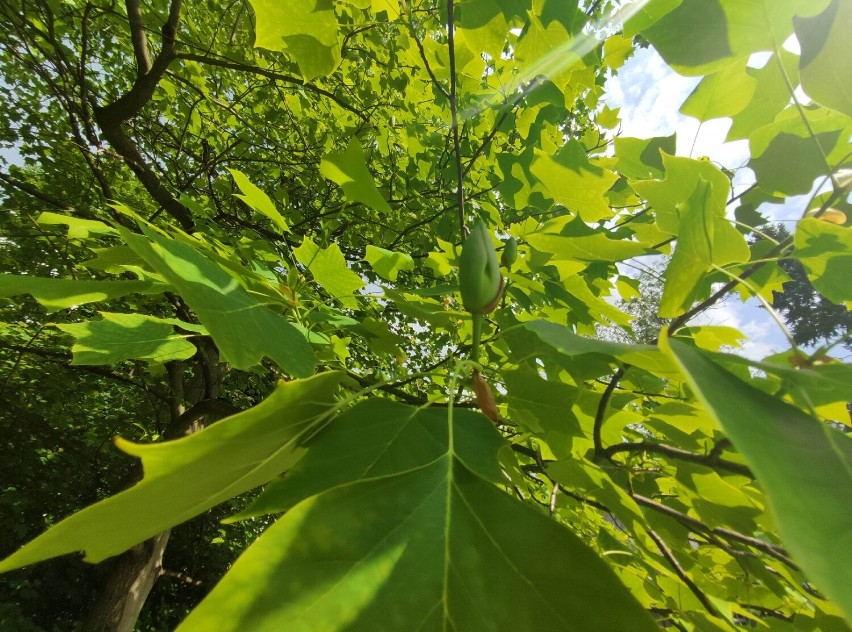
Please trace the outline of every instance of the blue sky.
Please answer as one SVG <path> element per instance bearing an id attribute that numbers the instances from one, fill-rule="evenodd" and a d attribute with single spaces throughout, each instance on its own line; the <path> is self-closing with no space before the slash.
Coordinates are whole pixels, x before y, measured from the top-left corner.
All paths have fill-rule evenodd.
<path id="1" fill-rule="evenodd" d="M 699 78 L 681 76 L 672 71 L 652 48 L 638 50 L 606 85 L 606 103 L 612 108 L 621 107 L 621 136 L 643 138 L 677 133 L 677 154 L 681 156 L 706 157 L 735 172 L 734 192 L 738 193 L 754 182 L 753 172 L 745 166 L 749 156 L 747 140 L 724 143 L 731 119 L 717 119 L 701 124 L 695 119 L 681 115 L 678 111 L 684 101 L 698 83 Z M 741 350 L 744 355 L 757 359 L 788 349 L 789 345 L 778 325 L 755 298 L 743 303 L 736 297 L 732 297 L 695 320 L 694 324 L 708 324 L 735 327 L 748 337 Z M 768 205 L 760 209 L 764 215 L 774 220 L 791 220 L 801 216 L 803 206 L 810 196 L 791 198 L 783 205 Z"/>

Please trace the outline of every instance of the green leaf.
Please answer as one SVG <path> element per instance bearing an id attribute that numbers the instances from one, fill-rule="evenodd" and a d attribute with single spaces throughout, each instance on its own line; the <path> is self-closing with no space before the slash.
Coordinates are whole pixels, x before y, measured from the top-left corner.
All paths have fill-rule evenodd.
<path id="1" fill-rule="evenodd" d="M 185 335 L 174 332 L 175 325 L 191 331 L 207 333 L 203 327 L 173 319 L 162 319 L 142 314 L 128 314 L 101 312 L 102 320 L 75 324 L 58 324 L 57 328 L 76 337 L 72 350 L 73 357 L 72 365 L 99 365 L 112 364 L 129 359 L 149 360 L 161 363 L 189 358 L 196 352 L 196 347 L 187 340 Z"/>
<path id="2" fill-rule="evenodd" d="M 330 153 L 323 157 L 320 167 L 320 174 L 342 187 L 345 195 L 350 201 L 359 202 L 382 213 L 389 213 L 391 209 L 376 187 L 374 180 L 367 167 L 365 158 L 362 148 L 356 138 L 352 138 L 344 152 L 340 153 Z"/>
<path id="3" fill-rule="evenodd" d="M 805 414 L 800 410 L 745 383 L 710 360 L 706 354 L 674 340 L 660 342 L 663 349 L 679 366 L 697 397 L 720 425 L 755 473 L 765 491 L 782 537 L 797 561 L 813 581 L 843 608 L 848 617 L 852 617 L 852 594 L 848 589 L 852 582 L 852 442 L 841 433 Z"/>
<path id="4" fill-rule="evenodd" d="M 683 202 L 693 194 L 700 179 L 707 181 L 711 185 L 712 207 L 717 208 L 725 208 L 730 188 L 729 178 L 708 160 L 698 160 L 661 154 L 666 176 L 664 180 L 632 181 L 631 186 L 639 195 L 644 197 L 655 212 L 657 225 L 663 231 L 671 235 L 676 235 L 680 229 L 680 210 Z"/>
<path id="5" fill-rule="evenodd" d="M 760 68 L 746 68 L 746 72 L 755 82 L 751 99 L 745 107 L 731 117 L 733 122 L 725 140 L 730 141 L 746 138 L 754 131 L 764 125 L 771 123 L 790 101 L 790 94 L 785 75 L 794 86 L 798 83 L 798 56 L 781 49 L 772 54 L 765 65 Z"/>
<path id="6" fill-rule="evenodd" d="M 88 303 L 117 298 L 136 293 L 161 293 L 166 287 L 161 284 L 155 284 L 150 281 L 118 280 L 81 280 L 61 278 L 50 278 L 0 273 L 0 297 L 7 297 L 23 294 L 29 294 L 50 312 Z"/>
<path id="7" fill-rule="evenodd" d="M 116 234 L 115 228 L 99 221 L 80 218 L 70 215 L 66 215 L 50 212 L 42 212 L 36 220 L 37 223 L 45 225 L 68 225 L 68 239 L 88 239 L 91 235 L 112 234 Z"/>
<path id="8" fill-rule="evenodd" d="M 491 423 L 478 414 L 416 409 L 376 402 L 359 406 L 317 438 L 307 452 L 319 451 L 312 473 L 334 481 L 318 487 L 327 489 L 295 505 L 238 560 L 226 576 L 180 627 L 180 631 L 268 629 L 313 630 L 490 630 L 575 629 L 576 622 L 593 620 L 605 630 L 656 630 L 654 623 L 607 566 L 569 530 L 529 506 L 508 496 L 494 485 L 502 479 L 493 451 L 503 442 Z M 292 483 L 300 491 L 291 500 L 313 492 L 316 486 L 308 472 Z M 619 608 L 608 607 L 616 599 Z"/>
<path id="9" fill-rule="evenodd" d="M 852 22 L 852 5 L 847 1 L 833 0 L 826 10 L 815 17 L 794 19 L 795 32 L 801 47 L 800 72 L 802 86 L 808 95 L 821 104 L 852 116 L 852 82 L 848 81 L 852 73 L 852 44 L 849 37 L 849 27 Z"/>
<path id="10" fill-rule="evenodd" d="M 215 505 L 265 483 L 295 463 L 304 453 L 299 446 L 301 438 L 325 419 L 333 410 L 335 392 L 342 377 L 341 373 L 324 373 L 308 379 L 283 383 L 260 405 L 222 420 L 188 437 L 159 444 L 139 445 L 117 438 L 117 445 L 128 454 L 141 458 L 145 473 L 143 480 L 129 489 L 89 507 L 65 519 L 0 563 L 2 572 L 68 553 L 85 551 L 87 561 L 97 562 L 122 552 L 136 544 Z"/>
<path id="11" fill-rule="evenodd" d="M 624 363 L 636 366 L 660 375 L 675 374 L 676 370 L 669 360 L 653 345 L 619 343 L 578 336 L 565 326 L 540 320 L 523 323 L 523 328 L 533 333 L 543 342 L 555 351 L 582 366 L 596 356 L 605 361 L 604 367 L 609 364 Z M 598 375 L 608 372 L 608 368 L 601 368 Z"/>
<path id="12" fill-rule="evenodd" d="M 711 183 L 700 178 L 690 198 L 682 205 L 680 213 L 681 219 L 676 250 L 664 274 L 666 280 L 658 314 L 663 317 L 676 317 L 688 310 L 698 295 L 702 278 L 716 266 L 723 266 L 731 263 L 747 261 L 751 254 L 743 236 L 725 219 L 725 206 L 715 204 Z"/>
<path id="13" fill-rule="evenodd" d="M 390 281 L 396 281 L 398 272 L 402 270 L 414 270 L 414 261 L 412 257 L 406 253 L 395 252 L 382 248 L 371 245 L 367 245 L 365 259 L 380 276 Z"/>
<path id="14" fill-rule="evenodd" d="M 290 232 L 289 226 L 272 201 L 266 193 L 252 183 L 246 175 L 239 171 L 234 169 L 229 169 L 229 171 L 242 192 L 242 195 L 235 194 L 236 197 L 244 201 L 249 207 L 268 218 L 283 232 Z"/>
<path id="15" fill-rule="evenodd" d="M 691 116 L 703 122 L 711 119 L 732 116 L 740 112 L 749 104 L 755 91 L 756 81 L 747 71 L 746 63 L 748 59 L 744 58 L 710 75 L 704 77 L 689 96 L 680 108 L 680 112 L 687 116 Z"/>
<path id="16" fill-rule="evenodd" d="M 302 245 L 292 251 L 299 261 L 311 271 L 317 283 L 325 289 L 334 297 L 340 300 L 343 305 L 354 308 L 357 304 L 354 296 L 365 284 L 361 278 L 347 267 L 346 262 L 337 244 L 332 244 L 327 248 L 323 249 L 306 237 Z"/>
<path id="17" fill-rule="evenodd" d="M 824 296 L 834 303 L 840 304 L 845 303 L 848 307 L 852 307 L 852 239 L 852 228 L 837 225 L 814 218 L 806 218 L 798 223 L 794 236 L 795 249 L 793 256 L 802 262 L 814 287 Z"/>
<path id="18" fill-rule="evenodd" d="M 600 261 L 620 261 L 643 255 L 648 253 L 648 249 L 639 243 L 624 239 L 620 240 L 610 239 L 603 233 L 598 233 L 591 235 L 572 237 L 547 233 L 530 233 L 525 238 L 528 243 L 539 251 L 552 254 L 554 260 L 561 260 L 578 261 L 590 263 Z"/>
<path id="19" fill-rule="evenodd" d="M 809 124 L 805 125 L 799 112 L 794 108 L 790 108 L 777 116 L 773 122 L 758 129 L 749 136 L 751 155 L 749 166 L 754 170 L 758 185 L 765 193 L 784 196 L 809 193 L 815 179 L 826 174 L 829 170 L 826 160 L 830 163 L 840 163 L 846 156 L 849 144 L 844 141 L 852 132 L 852 121 L 845 115 L 828 109 L 811 107 L 803 110 Z"/>
<path id="20" fill-rule="evenodd" d="M 663 154 L 674 155 L 676 151 L 676 134 L 666 137 L 656 137 L 645 139 L 622 137 L 615 138 L 614 143 L 616 160 L 615 170 L 628 178 L 640 180 L 644 179 L 662 177 L 664 173 Z"/>
<path id="21" fill-rule="evenodd" d="M 389 400 L 374 399 L 362 402 L 336 419 L 311 446 L 304 457 L 282 478 L 271 483 L 260 497 L 248 509 L 229 521 L 247 517 L 287 511 L 302 500 L 336 487 L 357 481 L 396 475 L 426 466 L 445 455 L 448 449 L 447 409 L 415 409 Z M 454 414 L 453 437 L 455 454 L 477 475 L 497 483 L 503 480 L 498 464 L 498 453 L 505 445 L 497 433 L 489 431 L 488 422 L 482 415 L 466 410 L 455 410 Z"/>
<path id="22" fill-rule="evenodd" d="M 305 82 L 317 77 L 331 74 L 337 67 L 340 62 L 337 19 L 331 5 L 323 0 L 289 0 L 285 3 L 274 0 L 250 0 L 256 16 L 255 31 L 256 35 L 255 46 L 269 50 L 285 52 L 292 56 L 298 65 Z"/>
<path id="23" fill-rule="evenodd" d="M 684 75 L 703 75 L 719 70 L 738 58 L 743 58 L 754 52 L 776 50 L 793 32 L 792 17 L 813 15 L 822 11 L 830 0 L 815 0 L 805 3 L 795 0 L 683 0 L 680 5 L 645 30 L 643 34 L 675 70 Z"/>
<path id="24" fill-rule="evenodd" d="M 234 277 L 190 245 L 165 236 L 148 227 L 143 227 L 144 236 L 120 228 L 123 239 L 150 265 L 166 278 L 194 311 L 218 346 L 223 360 L 240 369 L 247 369 L 260 363 L 263 357 L 268 356 L 286 371 L 296 376 L 303 377 L 312 374 L 315 364 L 314 353 L 304 335 L 284 318 L 250 296 Z"/>
<path id="25" fill-rule="evenodd" d="M 605 194 L 618 178 L 615 173 L 590 163 L 581 144 L 576 141 L 569 141 L 554 157 L 537 149 L 530 170 L 556 204 L 560 204 L 580 215 L 585 222 L 593 222 L 610 217 L 612 213 L 608 206 Z"/>

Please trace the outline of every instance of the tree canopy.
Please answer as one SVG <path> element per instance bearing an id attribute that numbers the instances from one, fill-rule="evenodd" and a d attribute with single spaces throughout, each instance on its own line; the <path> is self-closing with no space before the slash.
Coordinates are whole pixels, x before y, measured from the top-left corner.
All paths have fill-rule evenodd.
<path id="1" fill-rule="evenodd" d="M 0 372 L 4 543 L 0 549 L 0 628 L 107 630 L 482 630 L 848 630 L 852 614 L 852 450 L 847 402 L 852 401 L 852 367 L 831 354 L 844 345 L 843 328 L 816 337 L 786 330 L 794 270 L 847 321 L 852 294 L 850 42 L 851 3 L 840 0 L 510 0 L 236 0 L 225 3 L 208 0 L 8 0 L 0 6 L 0 142 L 9 152 L 0 171 Z M 731 172 L 707 159 L 676 155 L 676 137 L 629 138 L 620 133 L 619 111 L 607 102 L 607 82 L 639 48 L 652 46 L 674 72 L 701 79 L 680 110 L 700 121 L 731 118 L 728 140 L 748 140 L 753 185 L 734 191 Z M 759 360 L 732 352 L 746 336 L 733 328 L 695 324 L 719 301 L 755 298 L 766 306 L 767 325 L 786 332 L 789 349 Z M 786 234 L 768 227 L 781 202 L 799 216 Z M 624 264 L 657 261 L 656 286 L 635 277 Z"/>

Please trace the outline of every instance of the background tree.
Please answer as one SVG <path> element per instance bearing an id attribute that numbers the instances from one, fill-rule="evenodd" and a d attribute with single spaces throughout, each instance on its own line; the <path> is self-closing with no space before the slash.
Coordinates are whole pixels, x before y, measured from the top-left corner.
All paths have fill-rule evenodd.
<path id="1" fill-rule="evenodd" d="M 839 305 L 852 299 L 836 270 L 847 262 L 850 229 L 819 218 L 848 193 L 837 174 L 849 164 L 850 103 L 833 82 L 836 59 L 848 59 L 845 2 L 827 0 L 765 9 L 729 0 L 637 3 L 365 1 L 181 2 L 19 0 L 1 5 L 2 136 L 23 164 L 4 168 L 0 292 L 6 302 L 0 340 L 4 393 L 22 394 L 1 420 L 16 449 L 8 451 L 14 540 L 5 552 L 2 614 L 12 625 L 93 629 L 282 629 L 574 629 L 591 621 L 599 629 L 731 629 L 750 621 L 783 629 L 847 629 L 851 559 L 836 539 L 850 523 L 852 448 L 827 422 L 850 397 L 850 366 L 803 355 L 796 367 L 775 357 L 760 363 L 724 354 L 721 331 L 687 324 L 733 291 L 769 298 L 784 279 L 777 261 L 797 258 L 816 289 Z M 829 195 L 805 203 L 793 238 L 750 245 L 727 218 L 731 176 L 707 161 L 674 156 L 675 138 L 616 138 L 617 113 L 602 104 L 605 80 L 623 64 L 637 38 L 654 46 L 674 70 L 704 77 L 682 110 L 702 120 L 731 116 L 731 138 L 749 138 L 757 184 L 739 202 L 757 206 L 809 191 L 816 177 L 832 183 Z M 630 317 L 606 299 L 619 290 L 618 262 L 647 255 L 666 257 L 657 316 L 670 322 L 655 345 L 592 339 L 599 324 L 629 325 Z M 519 257 L 503 270 L 505 295 L 483 321 L 481 344 L 456 287 L 464 236 L 478 218 L 498 249 L 497 235 L 518 239 Z M 79 561 L 38 562 L 81 551 L 99 567 L 77 575 Z M 756 51 L 771 56 L 762 70 L 745 64 Z M 800 57 L 777 47 L 795 32 Z M 71 605 L 54 601 L 66 589 L 76 597 Z"/>

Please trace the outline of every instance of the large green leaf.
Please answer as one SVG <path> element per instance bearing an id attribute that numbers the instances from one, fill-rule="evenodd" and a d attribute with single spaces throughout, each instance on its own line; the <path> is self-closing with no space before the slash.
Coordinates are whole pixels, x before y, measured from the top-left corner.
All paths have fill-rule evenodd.
<path id="1" fill-rule="evenodd" d="M 49 311 L 53 312 L 73 306 L 116 298 L 136 293 L 156 293 L 168 288 L 164 285 L 141 280 L 79 280 L 75 279 L 39 277 L 1 273 L 0 278 L 0 297 L 7 297 L 23 294 L 30 294 Z"/>
<path id="2" fill-rule="evenodd" d="M 732 122 L 726 140 L 731 141 L 746 138 L 755 130 L 772 122 L 777 114 L 790 102 L 790 92 L 784 75 L 795 85 L 798 80 L 798 57 L 782 48 L 771 55 L 766 64 L 760 68 L 747 67 L 746 72 L 755 82 L 751 99 L 746 106 L 732 116 Z"/>
<path id="3" fill-rule="evenodd" d="M 607 204 L 605 194 L 618 178 L 610 171 L 589 162 L 584 148 L 576 141 L 570 141 L 558 152 L 552 156 L 537 149 L 530 170 L 556 204 L 560 204 L 580 215 L 584 221 L 592 222 L 609 217 L 613 214 Z"/>
<path id="4" fill-rule="evenodd" d="M 289 502 L 325 488 L 292 508 L 248 550 L 207 598 L 184 622 L 179 630 L 421 630 L 588 630 L 590 620 L 601 630 L 655 630 L 655 624 L 608 567 L 569 530 L 494 486 L 502 479 L 495 453 L 502 441 L 492 424 L 482 416 L 450 410 L 424 411 L 392 404 L 372 403 L 359 406 L 316 438 L 305 459 L 306 473 L 292 480 L 297 492 Z M 314 450 L 320 453 L 309 469 L 306 462 Z M 314 473 L 325 480 L 320 486 L 312 480 Z"/>
<path id="5" fill-rule="evenodd" d="M 852 307 L 852 239 L 852 228 L 837 225 L 814 218 L 807 218 L 798 223 L 794 237 L 795 250 L 794 257 L 800 260 L 806 268 L 809 278 L 817 290 L 832 302 L 839 304 L 846 303 L 848 307 Z"/>
<path id="6" fill-rule="evenodd" d="M 554 260 L 565 260 L 585 262 L 589 263 L 599 261 L 620 261 L 647 254 L 649 250 L 644 246 L 636 242 L 624 239 L 620 240 L 610 239 L 603 233 L 598 233 L 591 235 L 572 237 L 547 233 L 530 233 L 525 238 L 528 243 L 539 251 L 552 254 Z"/>
<path id="7" fill-rule="evenodd" d="M 308 379 L 283 383 L 260 405 L 220 421 L 196 434 L 166 443 L 142 445 L 118 439 L 117 445 L 127 453 L 141 458 L 146 477 L 137 485 L 65 519 L 0 563 L 0 572 L 9 570 L 68 553 L 85 551 L 87 561 L 96 562 L 120 553 L 137 543 L 239 494 L 265 483 L 288 468 L 304 454 L 299 441 L 333 411 L 334 395 L 341 378 L 340 373 L 323 373 Z"/>
<path id="8" fill-rule="evenodd" d="M 196 314 L 216 342 L 223 359 L 239 369 L 247 369 L 260 363 L 264 356 L 271 357 L 282 369 L 302 378 L 312 373 L 315 365 L 314 353 L 304 335 L 283 317 L 250 296 L 234 277 L 189 244 L 168 237 L 152 229 L 144 227 L 144 237 L 121 228 L 122 238 L 150 265 L 163 275 L 174 287 Z"/>
<path id="9" fill-rule="evenodd" d="M 712 204 L 714 208 L 725 208 L 730 188 L 728 178 L 711 161 L 672 156 L 663 152 L 662 161 L 665 171 L 665 180 L 649 180 L 631 181 L 631 186 L 655 210 L 657 226 L 663 231 L 671 235 L 676 235 L 680 228 L 680 212 L 682 205 L 693 193 L 700 179 L 706 180 L 711 186 Z"/>
<path id="10" fill-rule="evenodd" d="M 715 418 L 755 473 L 767 496 L 778 523 L 779 532 L 796 560 L 814 581 L 852 617 L 852 524 L 852 439 L 805 414 L 800 410 L 747 384 L 709 359 L 709 355 L 680 342 L 663 340 L 661 344 L 664 350 L 680 367 L 699 400 Z"/>
<path id="11" fill-rule="evenodd" d="M 128 359 L 150 360 L 162 363 L 169 361 L 190 358 L 196 351 L 196 347 L 188 341 L 186 335 L 175 332 L 174 326 L 204 334 L 206 328 L 174 319 L 162 319 L 138 313 L 129 314 L 101 312 L 102 320 L 71 324 L 58 324 L 58 328 L 74 336 L 76 340 L 72 348 L 73 359 L 72 364 L 102 365 L 115 363 Z"/>
<path id="12" fill-rule="evenodd" d="M 701 278 L 716 266 L 722 266 L 735 262 L 747 261 L 751 254 L 742 234 L 733 227 L 724 216 L 725 206 L 715 204 L 712 185 L 700 177 L 691 197 L 681 206 L 677 248 L 664 274 L 666 280 L 659 310 L 660 317 L 677 317 L 690 308 L 699 291 Z"/>
<path id="13" fill-rule="evenodd" d="M 829 0 L 813 0 L 805 3 L 800 0 L 683 0 L 678 7 L 668 13 L 643 32 L 669 65 L 682 74 L 699 75 L 717 71 L 737 59 L 758 51 L 774 51 L 793 33 L 793 17 L 815 15 L 824 9 Z"/>
<path id="14" fill-rule="evenodd" d="M 390 281 L 395 281 L 400 270 L 414 270 L 414 260 L 408 253 L 395 252 L 368 244 L 366 247 L 365 259 L 380 276 Z"/>
<path id="15" fill-rule="evenodd" d="M 342 187 L 345 195 L 350 201 L 359 202 L 382 213 L 389 213 L 391 209 L 387 202 L 377 189 L 375 182 L 367 167 L 365 157 L 361 146 L 356 138 L 352 138 L 345 150 L 340 153 L 330 153 L 323 157 L 320 167 L 320 174 Z"/>
<path id="16" fill-rule="evenodd" d="M 235 196 L 244 201 L 249 207 L 270 219 L 282 232 L 289 232 L 289 228 L 285 220 L 270 197 L 258 187 L 252 183 L 246 175 L 239 171 L 234 169 L 228 169 L 243 194 L 235 194 Z"/>
<path id="17" fill-rule="evenodd" d="M 746 63 L 747 59 L 743 58 L 720 70 L 703 78 L 680 108 L 680 112 L 685 115 L 694 117 L 703 122 L 711 119 L 730 116 L 734 115 L 743 110 L 750 102 L 755 91 L 756 81 L 747 71 Z"/>
<path id="18" fill-rule="evenodd" d="M 356 307 L 355 295 L 365 284 L 362 279 L 348 268 L 342 253 L 337 245 L 333 243 L 328 247 L 323 249 L 306 237 L 301 245 L 293 251 L 298 261 L 310 270 L 316 281 L 320 285 L 345 306 Z"/>
<path id="19" fill-rule="evenodd" d="M 541 320 L 524 323 L 523 328 L 535 334 L 541 341 L 560 354 L 582 365 L 586 365 L 596 358 L 604 360 L 603 367 L 618 363 L 624 363 L 636 366 L 657 374 L 674 374 L 676 370 L 669 360 L 653 345 L 620 343 L 579 336 L 563 325 Z M 603 368 L 598 375 L 605 374 L 607 370 Z"/>
<path id="20" fill-rule="evenodd" d="M 337 35 L 338 28 L 337 19 L 331 4 L 323 0 L 289 0 L 285 3 L 275 0 L 250 0 L 256 16 L 255 31 L 256 35 L 255 46 L 270 50 L 286 52 L 294 58 L 306 82 L 318 77 L 332 73 L 340 62 L 340 53 Z"/>
<path id="21" fill-rule="evenodd" d="M 852 43 L 850 43 L 849 28 L 852 23 L 852 4 L 846 0 L 833 0 L 826 10 L 813 18 L 801 18 L 794 20 L 796 36 L 801 46 L 800 71 L 802 86 L 808 95 L 821 104 L 852 116 L 852 83 L 849 79 L 852 74 Z"/>

